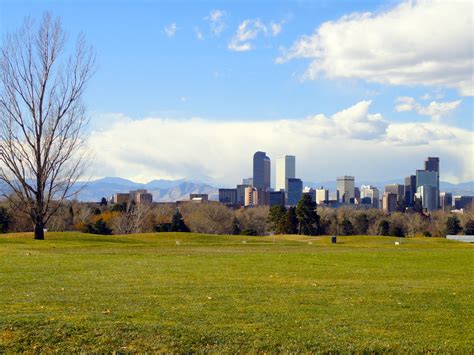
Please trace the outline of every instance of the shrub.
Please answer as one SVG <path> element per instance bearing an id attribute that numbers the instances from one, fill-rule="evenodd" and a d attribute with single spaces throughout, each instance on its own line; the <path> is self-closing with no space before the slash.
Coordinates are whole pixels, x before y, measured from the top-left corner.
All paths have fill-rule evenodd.
<path id="1" fill-rule="evenodd" d="M 424 231 L 423 234 L 423 236 L 428 237 L 432 237 L 432 236 L 431 232 L 427 231 Z"/>
<path id="2" fill-rule="evenodd" d="M 9 213 L 5 207 L 0 207 L 0 233 L 4 233 L 8 232 L 10 226 L 12 221 L 11 217 Z"/>
<path id="3" fill-rule="evenodd" d="M 455 216 L 449 216 L 446 222 L 446 226 L 445 233 L 447 235 L 455 235 L 459 233 L 462 229 L 460 225 L 460 223 L 459 219 Z"/>
<path id="4" fill-rule="evenodd" d="M 112 229 L 109 228 L 106 223 L 102 218 L 101 218 L 94 223 L 92 222 L 85 225 L 84 232 L 86 233 L 95 234 L 108 235 L 112 234 Z"/>
<path id="5" fill-rule="evenodd" d="M 472 219 L 471 219 L 466 222 L 464 227 L 464 231 L 466 235 L 474 235 L 474 220 Z"/>

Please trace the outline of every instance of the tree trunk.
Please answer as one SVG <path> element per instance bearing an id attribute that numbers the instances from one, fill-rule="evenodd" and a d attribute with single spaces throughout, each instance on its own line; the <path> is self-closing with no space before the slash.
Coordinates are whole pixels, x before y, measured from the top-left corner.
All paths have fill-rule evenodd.
<path id="1" fill-rule="evenodd" d="M 38 223 L 38 221 L 35 225 L 34 238 L 36 240 L 44 240 L 44 223 Z"/>

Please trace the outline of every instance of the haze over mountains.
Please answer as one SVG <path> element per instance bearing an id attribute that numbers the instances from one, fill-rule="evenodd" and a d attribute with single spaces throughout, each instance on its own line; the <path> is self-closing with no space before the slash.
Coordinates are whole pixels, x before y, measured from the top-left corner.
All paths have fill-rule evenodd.
<path id="1" fill-rule="evenodd" d="M 144 184 L 117 177 L 107 177 L 80 184 L 83 188 L 77 194 L 77 199 L 81 201 L 98 201 L 103 197 L 110 198 L 115 192 L 127 192 L 131 190 L 142 189 L 146 189 L 153 194 L 154 201 L 159 202 L 170 202 L 189 199 L 189 194 L 194 193 L 208 193 L 211 200 L 218 200 L 218 187 L 195 180 L 180 179 L 176 180 L 162 180 L 164 179 L 153 180 Z M 457 184 L 452 184 L 448 182 L 440 182 L 440 190 L 450 192 L 454 195 L 474 195 L 474 181 Z M 365 185 L 372 185 L 377 186 L 382 192 L 385 185 L 393 183 L 403 183 L 403 178 L 383 181 L 356 181 L 356 186 Z M 327 181 L 325 182 L 305 182 L 304 186 L 316 188 L 323 186 L 335 192 L 336 185 L 336 181 Z"/>

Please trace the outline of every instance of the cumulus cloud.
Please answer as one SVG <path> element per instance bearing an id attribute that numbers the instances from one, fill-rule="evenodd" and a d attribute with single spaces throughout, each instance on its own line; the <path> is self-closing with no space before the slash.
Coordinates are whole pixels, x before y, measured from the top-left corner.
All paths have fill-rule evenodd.
<path id="1" fill-rule="evenodd" d="M 298 58 L 309 58 L 311 63 L 304 76 L 309 79 L 315 79 L 321 72 L 330 78 L 355 78 L 375 82 L 394 85 L 422 85 L 457 89 L 462 96 L 474 96 L 473 62 L 472 58 L 474 38 L 472 10 L 472 1 L 428 1 L 406 1 L 387 11 L 376 13 L 355 13 L 341 17 L 336 21 L 325 22 L 311 35 L 305 35 L 298 39 L 289 50 L 285 50 L 275 62 L 279 63 Z"/>
<path id="2" fill-rule="evenodd" d="M 225 11 L 217 9 L 213 9 L 209 14 L 209 15 L 204 18 L 205 20 L 209 21 L 210 30 L 214 36 L 219 36 L 221 33 L 225 28 L 225 23 L 224 18 L 226 14 Z"/>
<path id="3" fill-rule="evenodd" d="M 439 121 L 442 117 L 447 115 L 454 111 L 460 104 L 462 100 L 458 100 L 447 102 L 443 102 L 431 101 L 428 105 L 424 106 L 419 103 L 412 97 L 399 97 L 396 101 L 395 111 L 399 112 L 410 111 L 414 111 L 421 115 L 429 116 L 435 121 Z"/>
<path id="4" fill-rule="evenodd" d="M 235 51 L 248 51 L 254 48 L 250 42 L 257 38 L 259 34 L 267 35 L 276 36 L 282 31 L 282 26 L 283 22 L 277 23 L 272 22 L 268 25 L 264 24 L 261 20 L 257 18 L 258 19 L 247 19 L 240 23 L 234 35 L 230 41 L 228 45 L 228 49 Z"/>
<path id="5" fill-rule="evenodd" d="M 370 101 L 363 101 L 329 116 L 320 114 L 300 119 L 283 119 L 271 121 L 218 121 L 199 118 L 185 119 L 171 119 L 156 117 L 134 120 L 117 114 L 117 123 L 111 123 L 111 115 L 105 115 L 108 123 L 104 129 L 93 131 L 88 142 L 95 152 L 94 176 L 120 176 L 138 181 L 147 181 L 156 178 L 176 178 L 206 176 L 208 181 L 221 185 L 234 185 L 252 174 L 252 155 L 257 150 L 267 151 L 273 162 L 275 157 L 286 154 L 294 154 L 297 158 L 297 175 L 307 181 L 333 180 L 337 175 L 352 174 L 358 179 L 371 180 L 402 177 L 411 173 L 422 165 L 422 160 L 427 156 L 440 156 L 442 164 L 442 178 L 454 181 L 474 179 L 474 167 L 468 152 L 474 149 L 474 136 L 473 132 L 432 122 L 420 123 L 390 123 L 378 113 L 369 113 Z"/>
<path id="6" fill-rule="evenodd" d="M 167 37 L 173 37 L 176 33 L 178 28 L 177 27 L 176 23 L 172 23 L 170 24 L 164 28 L 164 32 Z"/>

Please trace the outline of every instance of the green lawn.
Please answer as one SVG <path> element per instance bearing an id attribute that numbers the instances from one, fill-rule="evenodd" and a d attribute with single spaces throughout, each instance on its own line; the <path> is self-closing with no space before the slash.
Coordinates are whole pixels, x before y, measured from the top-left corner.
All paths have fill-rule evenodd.
<path id="1" fill-rule="evenodd" d="M 393 243 L 399 239 L 388 237 L 339 237 L 337 245 L 330 245 L 328 237 L 298 237 L 294 236 L 268 237 L 218 236 L 172 233 L 123 236 L 97 236 L 78 233 L 48 233 L 45 241 L 34 241 L 31 235 L 0 235 L 0 352 L 67 351 L 167 351 L 266 352 L 291 351 L 336 352 L 385 351 L 470 353 L 474 348 L 474 246 L 448 240 L 431 238 L 406 239 L 398 246 Z"/>

